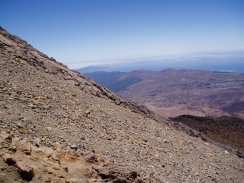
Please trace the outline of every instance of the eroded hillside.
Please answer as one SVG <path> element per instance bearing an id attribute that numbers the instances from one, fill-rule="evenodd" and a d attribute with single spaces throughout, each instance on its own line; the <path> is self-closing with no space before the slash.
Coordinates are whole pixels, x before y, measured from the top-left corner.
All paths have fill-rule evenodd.
<path id="1" fill-rule="evenodd" d="M 66 67 L 36 50 L 26 42 L 17 37 L 11 35 L 4 30 L 0 28 L 0 129 L 2 136 L 1 140 L 0 159 L 1 172 L 2 182 L 12 181 L 21 182 L 29 181 L 23 178 L 23 169 L 27 169 L 28 175 L 33 173 L 32 181 L 37 182 L 44 181 L 48 176 L 50 182 L 73 182 L 77 181 L 90 182 L 196 182 L 242 182 L 244 174 L 244 165 L 243 160 L 234 154 L 212 144 L 207 143 L 198 138 L 192 137 L 172 127 L 163 121 L 156 121 L 153 113 L 123 100 L 108 90 L 70 70 Z M 95 170 L 93 164 L 99 156 L 109 165 L 102 170 L 107 171 L 102 174 Z M 73 169 L 65 168 L 62 163 L 66 163 L 67 156 L 75 159 L 72 165 Z M 85 166 L 87 157 L 92 157 L 91 162 L 83 169 L 75 165 L 75 161 Z M 29 144 L 27 151 L 16 144 L 24 142 Z M 55 155 L 57 143 L 61 150 L 60 156 Z M 72 172 L 80 171 L 79 177 L 72 177 Z M 47 148 L 47 152 L 42 153 L 39 148 Z M 21 166 L 21 162 L 29 162 L 26 167 Z M 49 164 L 54 167 L 50 170 L 44 167 Z M 38 162 L 38 167 L 34 166 L 34 161 Z M 99 166 L 105 166 L 102 162 Z M 75 178 L 79 180 L 71 180 Z"/>

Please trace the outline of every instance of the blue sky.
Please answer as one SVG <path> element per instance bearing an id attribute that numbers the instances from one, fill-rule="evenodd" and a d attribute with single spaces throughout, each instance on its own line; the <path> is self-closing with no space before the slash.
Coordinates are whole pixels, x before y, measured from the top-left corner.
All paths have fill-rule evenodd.
<path id="1" fill-rule="evenodd" d="M 158 55 L 175 55 L 209 51 L 244 50 L 244 0 L 21 0 L 1 0 L 0 25 L 6 29 L 11 33 L 17 35 L 26 40 L 36 48 L 64 63 L 72 67 L 76 65 L 82 66 L 100 63 L 108 63 L 129 58 L 157 56 Z"/>

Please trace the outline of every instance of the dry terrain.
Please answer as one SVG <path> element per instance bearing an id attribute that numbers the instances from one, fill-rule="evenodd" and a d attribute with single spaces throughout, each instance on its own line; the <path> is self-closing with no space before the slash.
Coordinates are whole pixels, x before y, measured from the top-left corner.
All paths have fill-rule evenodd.
<path id="1" fill-rule="evenodd" d="M 170 119 L 172 120 L 179 123 L 186 125 L 191 128 L 213 140 L 219 143 L 227 148 L 233 148 L 237 149 L 238 155 L 244 157 L 244 120 L 238 118 L 222 116 L 220 117 L 202 117 L 187 115 L 183 115 Z"/>
<path id="2" fill-rule="evenodd" d="M 187 134 L 170 125 L 168 120 L 157 119 L 152 112 L 125 101 L 105 88 L 69 69 L 55 60 L 38 51 L 26 42 L 0 28 L 0 168 L 0 182 L 80 182 L 84 183 L 99 182 L 129 183 L 154 182 L 168 182 L 172 183 L 193 182 L 242 183 L 244 176 L 244 161 L 231 151 L 227 151 L 215 144 L 206 142 L 201 139 Z"/>
<path id="3" fill-rule="evenodd" d="M 203 116 L 219 116 L 224 115 L 244 118 L 244 73 L 212 72 L 208 71 L 184 70 L 169 69 L 167 70 L 163 70 L 159 72 L 149 71 L 136 71 L 127 73 L 125 72 L 97 72 L 84 74 L 92 79 L 116 92 L 125 98 L 137 103 L 147 106 L 147 107 L 160 115 L 168 117 L 176 116 L 185 114 Z"/>

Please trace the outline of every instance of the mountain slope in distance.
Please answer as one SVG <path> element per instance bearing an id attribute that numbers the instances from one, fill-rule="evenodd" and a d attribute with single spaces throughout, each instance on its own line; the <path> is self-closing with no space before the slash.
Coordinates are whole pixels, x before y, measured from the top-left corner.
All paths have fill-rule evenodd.
<path id="1" fill-rule="evenodd" d="M 31 179 L 35 182 L 45 181 L 54 182 L 75 182 L 72 178 L 72 171 L 79 171 L 83 182 L 163 182 L 243 182 L 243 160 L 231 152 L 227 152 L 217 146 L 205 142 L 198 138 L 192 137 L 181 131 L 175 129 L 164 120 L 156 121 L 153 113 L 123 100 L 115 94 L 103 87 L 71 70 L 40 52 L 18 37 L 11 35 L 1 28 L 0 33 L 0 104 L 1 117 L 0 119 L 1 143 L 0 155 L 1 175 L 7 178 L 0 181 L 7 182 L 8 178 L 15 176 L 14 182 L 25 182 Z M 76 166 L 75 162 L 82 164 L 90 153 L 92 153 L 88 161 L 93 163 L 87 166 L 95 171 L 90 172 Z M 45 153 L 31 145 L 25 146 L 26 141 L 45 149 Z M 98 166 L 105 167 L 105 172 L 97 171 Z M 57 177 L 58 171 L 63 171 L 67 172 Z M 65 151 L 56 146 L 65 147 Z M 99 159 L 106 159 L 101 164 Z M 128 173 L 124 170 L 135 170 Z M 116 167 L 121 171 L 113 171 Z M 112 166 L 111 170 L 105 166 Z M 18 158 L 22 156 L 22 162 Z M 74 156 L 79 158 L 78 161 Z M 48 165 L 53 168 L 49 169 Z"/>
<path id="2" fill-rule="evenodd" d="M 125 98 L 147 107 L 158 114 L 164 116 L 169 117 L 187 114 L 191 115 L 206 116 L 219 116 L 224 115 L 244 118 L 244 73 L 213 72 L 211 71 L 187 70 L 166 69 L 158 72 L 154 71 L 144 71 L 122 72 L 103 72 L 85 73 L 86 76 L 109 88 Z M 126 84 L 123 88 L 119 88 L 121 81 Z M 132 78 L 136 78 L 135 82 L 131 82 Z"/>
<path id="3" fill-rule="evenodd" d="M 226 146 L 227 150 L 229 148 L 236 148 L 238 152 L 237 153 L 238 155 L 243 157 L 244 155 L 244 146 L 243 142 L 244 136 L 244 120 L 237 118 L 224 116 L 218 117 L 202 117 L 187 115 L 182 115 L 171 119 L 176 122 L 183 124 L 191 128 L 204 135 L 218 143 L 223 146 Z"/>

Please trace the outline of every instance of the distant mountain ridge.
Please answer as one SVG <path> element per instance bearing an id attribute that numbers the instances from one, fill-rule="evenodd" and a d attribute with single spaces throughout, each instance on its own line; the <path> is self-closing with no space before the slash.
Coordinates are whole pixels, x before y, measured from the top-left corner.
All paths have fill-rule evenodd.
<path id="1" fill-rule="evenodd" d="M 86 76 L 109 88 L 124 97 L 132 101 L 146 106 L 155 112 L 161 115 L 170 117 L 180 115 L 187 114 L 204 116 L 209 115 L 218 116 L 223 115 L 234 116 L 244 118 L 244 73 L 235 73 L 211 71 L 168 69 L 160 71 L 145 71 L 145 70 L 129 72 L 103 72 L 85 73 Z M 119 84 L 122 82 L 126 84 L 123 85 Z"/>
<path id="2" fill-rule="evenodd" d="M 127 74 L 124 72 L 104 72 L 100 71 L 102 72 L 84 73 L 84 75 L 91 78 L 95 81 L 110 89 L 115 92 L 119 92 L 119 91 L 123 90 L 131 85 L 143 80 L 136 76 L 124 76 Z"/>

